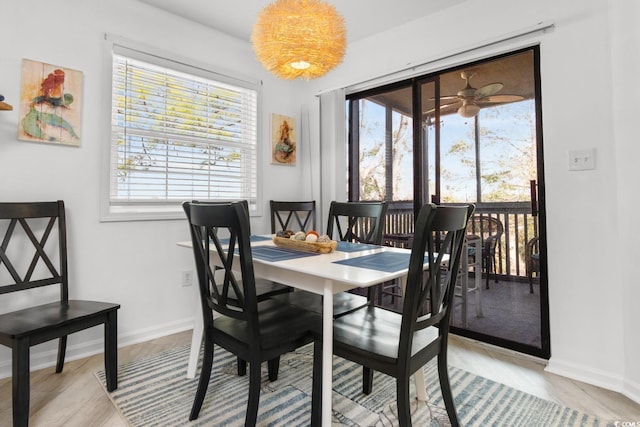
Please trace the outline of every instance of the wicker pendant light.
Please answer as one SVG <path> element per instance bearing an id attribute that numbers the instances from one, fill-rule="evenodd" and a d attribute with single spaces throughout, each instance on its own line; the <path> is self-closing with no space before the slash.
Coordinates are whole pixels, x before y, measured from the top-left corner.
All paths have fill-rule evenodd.
<path id="1" fill-rule="evenodd" d="M 346 47 L 346 33 L 344 20 L 334 7 L 322 0 L 276 0 L 261 11 L 254 26 L 252 36 L 253 46 L 259 60 L 268 71 L 284 79 L 302 78 L 308 80 L 322 76 L 342 62 Z"/>

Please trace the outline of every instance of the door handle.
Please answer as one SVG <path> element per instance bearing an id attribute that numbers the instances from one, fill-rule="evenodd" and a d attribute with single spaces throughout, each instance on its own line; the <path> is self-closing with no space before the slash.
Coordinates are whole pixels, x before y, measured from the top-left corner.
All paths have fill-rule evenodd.
<path id="1" fill-rule="evenodd" d="M 531 213 L 533 217 L 537 217 L 538 215 L 538 210 L 537 191 L 537 187 L 536 180 L 530 180 L 530 184 L 531 204 L 531 209 L 532 213 Z"/>

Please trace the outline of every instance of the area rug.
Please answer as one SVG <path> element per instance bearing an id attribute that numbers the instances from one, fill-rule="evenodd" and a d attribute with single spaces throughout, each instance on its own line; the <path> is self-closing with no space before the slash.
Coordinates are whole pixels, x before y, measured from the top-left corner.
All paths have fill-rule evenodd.
<path id="1" fill-rule="evenodd" d="M 190 380 L 185 377 L 189 350 L 187 345 L 151 357 L 119 366 L 119 381 L 117 390 L 107 394 L 129 426 L 243 426 L 248 394 L 248 376 L 237 377 L 236 356 L 216 347 L 214 355 L 214 365 L 208 390 L 199 418 L 191 423 L 188 418 L 197 385 L 197 379 Z M 604 426 L 608 424 L 589 415 L 534 396 L 454 367 L 450 367 L 450 379 L 460 422 L 465 426 L 555 426 Z M 386 427 L 397 426 L 395 395 L 395 380 L 383 374 L 375 373 L 373 393 L 364 396 L 361 391 L 361 367 L 338 357 L 333 358 L 333 425 L 341 426 Z M 310 425 L 312 364 L 312 345 L 282 357 L 278 381 L 269 383 L 264 363 L 258 419 L 258 426 L 306 426 Z M 433 361 L 424 366 L 429 402 L 412 401 L 412 425 L 437 427 L 450 425 L 440 391 L 436 365 Z M 104 371 L 98 371 L 96 375 L 106 392 Z M 415 396 L 412 382 L 411 396 Z"/>

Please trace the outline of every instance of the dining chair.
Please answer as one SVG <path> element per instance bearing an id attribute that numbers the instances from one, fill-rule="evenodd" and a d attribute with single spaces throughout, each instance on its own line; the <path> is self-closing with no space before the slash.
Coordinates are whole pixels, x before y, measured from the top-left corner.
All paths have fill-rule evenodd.
<path id="1" fill-rule="evenodd" d="M 367 305 L 334 319 L 333 354 L 363 366 L 363 392 L 368 395 L 372 390 L 374 370 L 396 378 L 398 417 L 400 426 L 411 426 L 409 391 L 410 376 L 423 367 L 432 358 L 437 357 L 439 379 L 446 410 L 453 427 L 459 425 L 450 386 L 447 368 L 447 346 L 452 303 L 467 221 L 475 206 L 437 206 L 428 203 L 422 207 L 416 219 L 415 230 L 410 259 L 402 313 L 397 313 L 371 305 Z M 425 256 L 428 261 L 428 271 L 424 270 Z"/>
<path id="2" fill-rule="evenodd" d="M 255 290 L 258 304 L 275 296 L 290 292 L 294 289 L 282 284 L 263 279 L 255 278 Z M 277 380 L 279 360 L 279 357 L 269 362 L 269 379 L 273 381 Z M 246 232 L 251 236 L 248 204 L 248 200 L 238 200 L 237 202 L 243 205 L 246 216 Z M 237 364 L 237 371 L 239 376 L 245 376 L 247 365 L 246 361 L 238 357 Z M 227 298 L 230 305 L 236 305 L 240 304 L 234 290 L 236 289 L 232 288 L 228 290 Z M 197 205 L 226 204 L 230 202 L 204 202 L 194 200 L 190 204 Z M 214 272 L 219 272 L 216 274 L 221 274 L 222 267 L 214 266 Z M 190 212 L 185 210 L 188 220 Z M 221 285 L 219 285 L 219 292 L 222 292 Z"/>
<path id="3" fill-rule="evenodd" d="M 316 332 L 321 329 L 321 317 L 315 313 L 288 304 L 274 297 L 258 303 L 256 292 L 247 210 L 245 203 L 237 202 L 214 204 L 200 204 L 184 202 L 183 207 L 188 219 L 196 266 L 205 337 L 204 355 L 198 385 L 189 420 L 197 419 L 205 398 L 211 374 L 214 354 L 214 345 L 223 348 L 249 363 L 249 390 L 245 426 L 255 426 L 257 420 L 260 394 L 261 372 L 261 362 L 275 359 L 306 344 L 314 342 L 314 367 L 321 364 L 321 341 Z M 314 369 L 312 392 L 316 395 L 321 392 L 321 376 L 317 376 L 318 369 Z M 312 402 L 312 425 L 319 423 L 320 408 Z M 216 264 L 224 270 L 223 274 L 213 274 L 212 254 Z M 235 296 L 233 301 L 228 297 L 232 291 Z"/>
<path id="4" fill-rule="evenodd" d="M 271 226 L 271 233 L 275 234 L 276 232 L 290 229 L 294 231 L 303 231 L 307 232 L 311 230 L 317 230 L 316 225 L 316 201 L 278 201 L 270 200 Z"/>
<path id="5" fill-rule="evenodd" d="M 381 244 L 384 227 L 384 223 L 387 206 L 387 202 L 339 202 L 333 201 L 330 206 L 327 230 L 327 235 L 340 241 L 367 244 Z M 376 286 L 366 289 L 367 297 L 349 292 L 341 292 L 333 295 L 333 317 L 336 318 L 360 307 L 375 303 Z M 292 292 L 282 296 L 288 303 L 322 315 L 323 311 L 323 296 L 302 290 L 297 289 Z M 270 375 L 277 378 L 279 361 L 270 361 Z"/>
<path id="6" fill-rule="evenodd" d="M 385 216 L 387 208 L 387 202 L 338 202 L 334 201 L 330 204 L 326 234 L 335 240 L 356 243 L 381 245 L 384 227 Z M 376 286 L 365 289 L 367 296 L 365 296 L 350 292 L 341 292 L 333 296 L 333 314 L 334 318 L 368 304 L 375 304 L 376 292 Z M 321 314 L 323 305 L 321 295 L 299 290 L 296 290 L 286 296 L 291 304 L 297 305 Z"/>
<path id="7" fill-rule="evenodd" d="M 504 227 L 501 221 L 497 218 L 482 214 L 475 214 L 469 221 L 467 233 L 481 236 L 482 242 L 482 263 L 486 276 L 486 289 L 489 289 L 489 275 L 493 271 L 495 283 L 499 282 L 498 281 L 496 262 L 496 254 L 497 246 L 504 232 Z M 469 257 L 473 259 L 476 255 L 470 247 Z"/>
<path id="8" fill-rule="evenodd" d="M 6 301 L 11 300 L 9 294 L 15 296 L 23 308 L 0 315 L 0 344 L 12 348 L 12 399 L 14 427 L 28 426 L 30 393 L 30 347 L 58 338 L 56 373 L 62 372 L 66 353 L 67 335 L 99 325 L 104 325 L 104 356 L 107 390 L 112 391 L 117 388 L 117 311 L 121 305 L 114 303 L 69 299 L 68 256 L 67 249 L 65 207 L 63 201 L 26 203 L 0 203 L 0 229 L 4 230 L 4 237 L 0 246 L 0 264 L 5 267 L 1 272 L 0 293 Z M 60 287 L 54 300 L 45 297 L 48 293 L 44 287 Z M 3 307 L 8 307 L 9 303 L 3 301 Z"/>
<path id="9" fill-rule="evenodd" d="M 334 202 L 330 205 L 328 218 L 327 235 L 344 242 L 367 244 L 382 245 L 385 219 L 388 206 L 386 202 Z M 373 305 L 378 294 L 378 286 L 366 288 L 367 297 L 351 292 L 342 292 L 334 296 L 334 318 L 340 316 L 366 304 Z"/>
<path id="10" fill-rule="evenodd" d="M 316 201 L 278 201 L 270 200 L 271 233 L 275 234 L 279 231 L 291 230 L 296 231 L 303 231 L 307 232 L 312 230 L 316 230 Z M 284 285 L 280 284 L 278 285 L 290 291 L 294 291 L 292 287 L 287 287 Z"/>

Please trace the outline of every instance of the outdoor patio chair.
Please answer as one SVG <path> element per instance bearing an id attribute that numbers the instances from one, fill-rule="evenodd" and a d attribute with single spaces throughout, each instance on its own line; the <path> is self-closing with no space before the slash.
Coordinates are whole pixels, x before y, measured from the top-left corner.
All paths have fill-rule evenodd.
<path id="1" fill-rule="evenodd" d="M 498 283 L 496 255 L 496 251 L 504 230 L 503 224 L 499 219 L 483 214 L 474 214 L 470 220 L 467 229 L 467 233 L 478 235 L 482 238 L 482 264 L 486 279 L 486 289 L 489 289 L 489 275 L 493 272 L 495 282 Z M 468 254 L 474 261 L 476 254 L 471 247 Z"/>
<path id="2" fill-rule="evenodd" d="M 525 249 L 525 262 L 526 272 L 528 279 L 530 287 L 530 293 L 534 293 L 533 286 L 533 281 L 532 277 L 534 272 L 539 278 L 540 272 L 540 265 L 539 242 L 539 237 L 534 237 L 527 242 Z"/>

